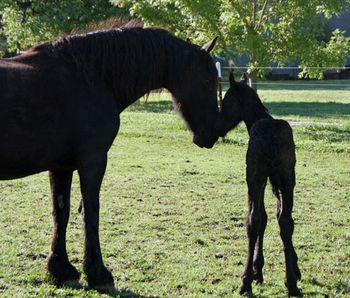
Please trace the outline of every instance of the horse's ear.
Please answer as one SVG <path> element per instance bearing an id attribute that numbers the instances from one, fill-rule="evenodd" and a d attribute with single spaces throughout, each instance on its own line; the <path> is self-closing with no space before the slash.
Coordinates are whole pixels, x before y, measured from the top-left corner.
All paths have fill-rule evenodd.
<path id="1" fill-rule="evenodd" d="M 234 73 L 232 69 L 230 72 L 229 78 L 230 86 L 231 87 L 235 86 L 236 83 L 234 77 Z"/>
<path id="2" fill-rule="evenodd" d="M 247 84 L 249 79 L 247 74 L 248 73 L 244 72 L 241 77 L 240 80 L 240 82 Z"/>
<path id="3" fill-rule="evenodd" d="M 204 50 L 209 53 L 210 53 L 213 48 L 215 47 L 218 37 L 217 35 L 216 37 L 207 43 L 202 46 L 202 50 Z"/>

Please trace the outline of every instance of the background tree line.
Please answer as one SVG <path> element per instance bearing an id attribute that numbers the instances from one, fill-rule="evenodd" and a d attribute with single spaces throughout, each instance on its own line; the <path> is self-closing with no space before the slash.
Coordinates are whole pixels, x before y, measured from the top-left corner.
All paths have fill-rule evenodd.
<path id="1" fill-rule="evenodd" d="M 3 54 L 7 52 L 15 53 L 38 43 L 56 38 L 61 35 L 68 34 L 74 30 L 81 30 L 90 24 L 118 16 L 129 18 L 128 9 L 115 7 L 107 0 L 0 0 L 0 50 Z"/>
<path id="2" fill-rule="evenodd" d="M 66 34 L 75 29 L 82 29 L 92 22 L 108 19 L 113 16 L 121 16 L 127 18 L 139 18 L 148 26 L 160 26 L 166 28 L 174 34 L 184 39 L 188 38 L 196 43 L 201 44 L 215 36 L 219 36 L 219 46 L 216 51 L 233 60 L 242 53 L 248 55 L 251 75 L 253 79 L 263 72 L 256 67 L 263 66 L 268 66 L 275 62 L 281 65 L 288 63 L 293 63 L 305 68 L 302 75 L 306 74 L 310 77 L 322 78 L 322 71 L 310 68 L 307 66 L 327 67 L 342 66 L 349 56 L 350 48 L 350 39 L 339 29 L 332 32 L 326 29 L 326 21 L 333 16 L 339 14 L 350 6 L 350 0 L 311 0 L 305 1 L 293 0 L 154 0 L 33 0 L 1 0 L 0 5 L 1 30 L 0 37 L 0 50 L 5 51 L 15 52 L 45 40 L 53 39 L 61 34 Z"/>

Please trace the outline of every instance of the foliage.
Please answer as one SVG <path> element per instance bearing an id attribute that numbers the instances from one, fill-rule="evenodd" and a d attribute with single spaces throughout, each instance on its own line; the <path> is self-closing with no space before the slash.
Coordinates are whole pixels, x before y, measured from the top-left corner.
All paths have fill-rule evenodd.
<path id="1" fill-rule="evenodd" d="M 242 126 L 229 134 L 226 143 L 220 142 L 209 150 L 201 149 L 192 144 L 187 130 L 180 117 L 174 114 L 170 94 L 164 93 L 160 95 L 151 94 L 146 105 L 142 102 L 132 106 L 122 113 L 120 133 L 110 151 L 108 168 L 101 190 L 100 236 L 105 264 L 112 270 L 119 293 L 104 296 L 87 289 L 56 288 L 45 281 L 45 264 L 51 238 L 52 221 L 50 216 L 51 202 L 47 172 L 22 179 L 0 182 L 0 297 L 7 297 L 218 297 L 237 297 L 247 249 L 245 222 L 247 210 L 247 191 L 245 179 L 245 156 L 248 134 Z M 293 237 L 303 277 L 299 284 L 306 297 L 349 297 L 350 293 L 350 215 L 350 166 L 349 151 L 343 150 L 350 147 L 350 124 L 346 115 L 350 114 L 350 89 L 321 91 L 303 90 L 267 89 L 267 85 L 260 92 L 273 115 L 295 121 L 314 122 L 313 126 L 297 126 L 293 127 L 297 151 L 297 180 L 294 209 L 295 229 Z M 268 186 L 265 198 L 269 219 L 265 239 L 265 281 L 263 285 L 254 285 L 254 293 L 258 297 L 287 297 L 284 282 L 284 261 L 275 214 L 276 201 Z M 84 237 L 81 216 L 77 211 L 80 199 L 79 182 L 75 173 L 72 191 L 72 206 L 67 241 L 70 260 L 82 271 Z M 319 122 L 329 122 L 336 125 L 325 126 Z M 83 275 L 82 284 L 87 285 Z"/>
<path id="2" fill-rule="evenodd" d="M 0 4 L 0 15 L 2 34 L 6 39 L 8 51 L 13 52 L 23 49 L 40 42 L 55 38 L 61 34 L 66 34 L 77 28 L 83 28 L 92 22 L 96 22 L 117 15 L 122 15 L 127 12 L 123 9 L 119 9 L 111 5 L 108 0 L 29 0 L 21 0 L 17 1 L 7 0 L 2 0 Z"/>
<path id="3" fill-rule="evenodd" d="M 342 65 L 349 54 L 350 39 L 343 36 L 341 31 L 337 30 L 333 33 L 331 38 L 325 34 L 326 19 L 341 12 L 350 4 L 350 0 L 314 0 L 308 1 L 292 0 L 288 1 L 278 0 L 256 0 L 252 1 L 240 0 L 142 0 L 110 0 L 119 7 L 130 6 L 130 14 L 139 17 L 149 25 L 159 25 L 167 28 L 182 38 L 190 37 L 193 41 L 200 43 L 211 38 L 216 35 L 220 37 L 219 41 L 223 50 L 231 56 L 230 49 L 234 49 L 234 55 L 243 54 L 249 54 L 251 70 L 259 66 L 267 66 L 273 63 L 282 63 L 299 61 L 301 66 L 329 66 Z M 306 70 L 311 77 L 321 77 L 320 72 Z"/>

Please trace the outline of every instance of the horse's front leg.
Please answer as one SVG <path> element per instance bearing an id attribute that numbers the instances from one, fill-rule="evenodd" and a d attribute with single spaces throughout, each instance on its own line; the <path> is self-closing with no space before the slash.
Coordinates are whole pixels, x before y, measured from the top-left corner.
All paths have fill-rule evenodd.
<path id="1" fill-rule="evenodd" d="M 50 171 L 50 182 L 52 194 L 52 203 L 53 207 L 52 212 L 54 225 L 52 242 L 51 247 L 51 252 L 48 261 L 47 267 L 50 278 L 56 283 L 60 285 L 69 281 L 78 281 L 80 277 L 79 273 L 69 262 L 66 249 L 66 228 L 68 223 L 70 210 L 70 193 L 72 177 L 72 171 Z"/>
<path id="2" fill-rule="evenodd" d="M 112 275 L 106 268 L 103 263 L 100 247 L 99 236 L 99 194 L 101 185 L 105 171 L 107 160 L 107 152 L 100 153 L 88 154 L 82 157 L 81 157 L 78 170 L 80 178 L 80 183 L 82 195 L 82 214 L 84 222 L 85 236 L 84 270 L 87 276 L 89 286 L 98 290 L 106 290 L 114 288 L 114 281 Z"/>

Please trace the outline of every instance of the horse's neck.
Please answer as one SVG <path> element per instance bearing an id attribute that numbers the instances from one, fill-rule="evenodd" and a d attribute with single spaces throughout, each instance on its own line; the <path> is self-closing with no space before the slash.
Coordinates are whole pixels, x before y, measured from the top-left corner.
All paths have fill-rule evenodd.
<path id="1" fill-rule="evenodd" d="M 249 133 L 250 129 L 254 123 L 262 119 L 273 119 L 273 118 L 269 113 L 265 111 L 260 111 L 262 112 L 257 112 L 253 114 L 250 114 L 245 120 L 244 118 L 244 122 L 247 128 L 247 129 Z"/>
<path id="2" fill-rule="evenodd" d="M 115 99 L 119 108 L 120 108 L 120 112 L 122 111 L 140 98 L 148 93 L 153 90 L 162 88 L 164 84 L 160 78 L 152 81 L 147 81 L 147 75 L 150 75 L 150 73 L 147 74 L 148 70 L 144 69 L 138 73 L 140 74 L 133 74 L 129 73 L 130 79 L 126 75 L 119 84 L 114 85 L 114 83 L 109 83 L 111 84 Z M 137 79 L 134 78 L 138 75 Z M 153 72 L 150 69 L 149 72 Z"/>
<path id="3" fill-rule="evenodd" d="M 122 111 L 140 98 L 154 89 L 166 88 L 164 80 L 168 65 L 167 60 L 169 60 L 166 55 L 169 53 L 169 49 L 159 49 L 153 47 L 143 52 L 138 49 L 130 47 L 134 53 L 122 52 L 118 53 L 118 62 L 114 69 L 112 66 L 106 76 L 106 84 L 110 85 L 113 91 L 115 99 L 120 110 Z M 145 41 L 142 39 L 138 40 L 140 48 Z M 129 59 L 134 55 L 132 61 L 126 62 Z M 149 44 L 144 45 L 144 47 L 152 46 Z"/>

